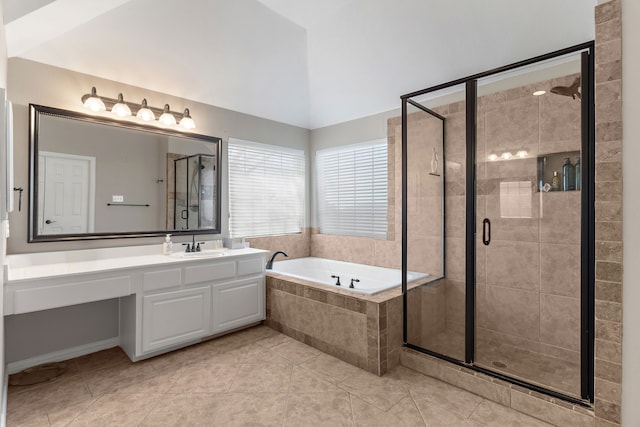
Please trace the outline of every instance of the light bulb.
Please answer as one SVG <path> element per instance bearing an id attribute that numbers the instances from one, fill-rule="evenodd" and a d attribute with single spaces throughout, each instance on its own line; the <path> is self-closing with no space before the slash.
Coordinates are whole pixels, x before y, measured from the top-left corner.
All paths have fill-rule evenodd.
<path id="1" fill-rule="evenodd" d="M 132 114 L 130 109 L 124 102 L 122 93 L 121 92 L 118 96 L 118 101 L 112 108 L 111 112 L 117 116 L 120 117 L 124 117 L 131 116 L 131 113 Z"/>
<path id="2" fill-rule="evenodd" d="M 545 94 L 547 92 L 543 90 L 539 90 L 532 93 L 534 94 L 532 95 L 536 96 L 540 96 Z"/>
<path id="3" fill-rule="evenodd" d="M 521 150 L 516 153 L 516 154 L 519 158 L 523 158 L 527 157 L 528 153 L 526 150 Z"/>
<path id="4" fill-rule="evenodd" d="M 136 117 L 141 119 L 145 121 L 150 121 L 155 120 L 155 115 L 152 110 L 148 108 L 146 99 L 142 99 L 141 106 L 136 115 Z"/>
<path id="5" fill-rule="evenodd" d="M 158 118 L 159 122 L 167 126 L 175 125 L 176 124 L 176 120 L 174 116 L 170 113 L 170 109 L 169 104 L 165 104 L 163 114 Z"/>
<path id="6" fill-rule="evenodd" d="M 505 152 L 500 156 L 505 160 L 509 160 L 512 156 L 513 155 L 509 152 Z"/>
<path id="7" fill-rule="evenodd" d="M 194 121 L 191 117 L 189 113 L 189 109 L 187 108 L 186 108 L 183 115 L 183 117 L 180 121 L 178 125 L 185 129 L 194 129 L 196 126 Z"/>
<path id="8" fill-rule="evenodd" d="M 104 103 L 97 95 L 96 88 L 92 86 L 91 96 L 87 97 L 83 104 L 87 108 L 94 112 L 105 111 L 106 107 Z"/>
<path id="9" fill-rule="evenodd" d="M 498 158 L 498 157 L 495 153 L 491 153 L 488 157 L 488 160 L 492 161 L 496 161 Z"/>

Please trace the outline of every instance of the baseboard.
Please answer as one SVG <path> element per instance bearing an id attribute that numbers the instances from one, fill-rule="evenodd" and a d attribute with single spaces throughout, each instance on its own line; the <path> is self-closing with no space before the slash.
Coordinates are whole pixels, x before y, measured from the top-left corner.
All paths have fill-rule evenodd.
<path id="1" fill-rule="evenodd" d="M 119 337 L 114 337 L 108 339 L 78 346 L 25 359 L 8 363 L 6 371 L 7 375 L 16 373 L 28 368 L 43 364 L 61 361 L 70 359 L 114 347 L 119 345 Z"/>

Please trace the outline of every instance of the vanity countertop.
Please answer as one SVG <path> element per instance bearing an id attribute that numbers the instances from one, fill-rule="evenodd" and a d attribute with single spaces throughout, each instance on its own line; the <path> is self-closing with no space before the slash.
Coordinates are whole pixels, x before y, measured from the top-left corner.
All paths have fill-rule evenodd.
<path id="1" fill-rule="evenodd" d="M 179 252 L 175 252 L 171 255 L 162 255 L 162 245 L 148 245 L 117 248 L 91 249 L 76 251 L 66 251 L 26 254 L 6 255 L 5 284 L 44 278 L 78 275 L 88 273 L 165 264 L 170 264 L 249 255 L 268 252 L 266 250 L 250 248 L 205 250 L 192 255 Z"/>

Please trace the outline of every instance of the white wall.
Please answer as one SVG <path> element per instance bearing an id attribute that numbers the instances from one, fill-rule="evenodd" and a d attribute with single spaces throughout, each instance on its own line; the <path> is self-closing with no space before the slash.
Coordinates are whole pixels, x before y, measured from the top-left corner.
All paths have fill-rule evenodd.
<path id="1" fill-rule="evenodd" d="M 638 261 L 640 254 L 640 223 L 635 219 L 640 211 L 640 169 L 637 165 L 640 154 L 640 73 L 640 0 L 622 0 L 622 13 L 623 103 L 623 219 L 623 242 L 624 246 L 623 261 L 623 335 L 622 426 L 637 426 L 640 422 L 640 310 L 640 265 Z"/>

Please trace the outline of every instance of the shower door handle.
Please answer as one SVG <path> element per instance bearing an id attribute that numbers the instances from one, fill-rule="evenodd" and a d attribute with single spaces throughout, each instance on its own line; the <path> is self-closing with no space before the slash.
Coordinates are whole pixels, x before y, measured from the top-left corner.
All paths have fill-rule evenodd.
<path id="1" fill-rule="evenodd" d="M 489 219 L 485 218 L 483 221 L 483 225 L 482 240 L 484 245 L 489 245 L 491 240 L 491 224 Z"/>

